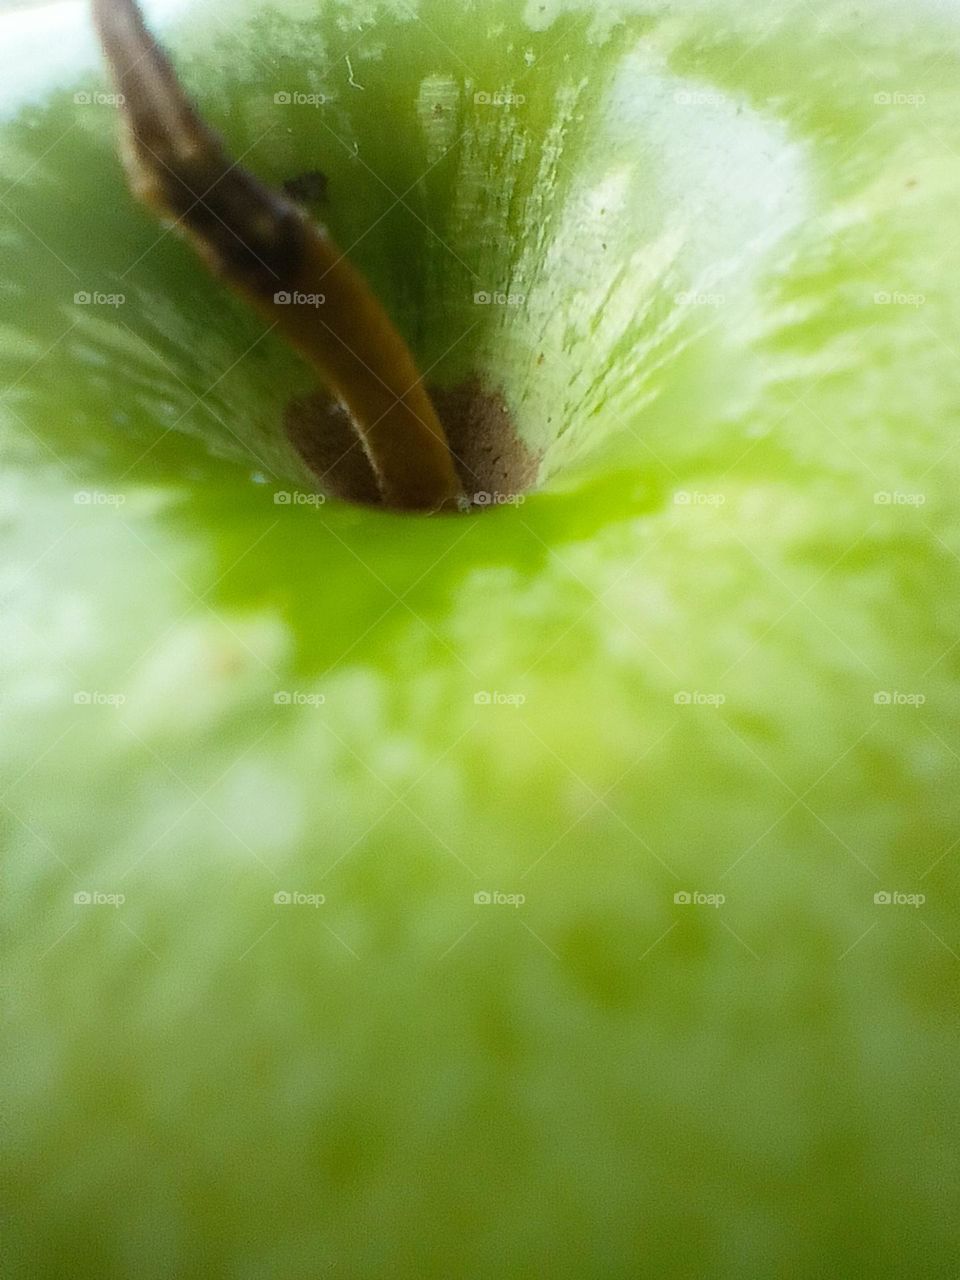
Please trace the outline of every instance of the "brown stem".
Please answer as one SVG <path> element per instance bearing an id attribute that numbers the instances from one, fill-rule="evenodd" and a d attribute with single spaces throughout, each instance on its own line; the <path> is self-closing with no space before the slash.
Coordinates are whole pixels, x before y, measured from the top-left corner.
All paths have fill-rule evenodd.
<path id="1" fill-rule="evenodd" d="M 94 21 L 122 98 L 124 160 L 133 192 L 162 216 L 174 219 L 211 271 L 231 285 L 311 363 L 347 409 L 376 473 L 386 504 L 400 508 L 430 510 L 458 505 L 461 489 L 444 432 L 407 347 L 364 278 L 299 206 L 229 159 L 219 138 L 203 121 L 183 91 L 170 60 L 146 28 L 135 0 L 93 0 Z M 282 300 L 299 296 L 323 297 L 322 305 L 300 305 Z"/>

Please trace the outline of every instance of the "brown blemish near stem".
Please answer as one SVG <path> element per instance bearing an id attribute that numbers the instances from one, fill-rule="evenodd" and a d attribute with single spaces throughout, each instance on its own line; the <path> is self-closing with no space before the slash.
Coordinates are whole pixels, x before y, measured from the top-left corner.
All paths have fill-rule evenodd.
<path id="1" fill-rule="evenodd" d="M 284 193 L 299 204 L 309 207 L 323 204 L 326 200 L 328 188 L 328 180 L 325 174 L 319 170 L 312 170 L 297 175 L 284 182 L 283 187 Z"/>
<path id="2" fill-rule="evenodd" d="M 431 510 L 456 507 L 463 494 L 443 429 L 407 347 L 369 286 L 329 238 L 294 201 L 270 188 L 228 157 L 220 139 L 204 122 L 189 101 L 166 54 L 148 32 L 135 0 L 93 0 L 94 18 L 106 56 L 123 99 L 124 159 L 133 193 L 162 216 L 174 220 L 212 272 L 227 282 L 319 372 L 362 442 L 384 503 L 396 508 Z M 285 300 L 298 295 L 324 298 L 323 305 L 298 305 Z"/>
<path id="3" fill-rule="evenodd" d="M 447 434 L 454 463 L 467 499 L 479 508 L 498 504 L 531 488 L 536 482 L 540 460 L 520 440 L 504 398 L 497 392 L 485 389 L 480 380 L 473 377 L 452 388 L 431 388 L 431 395 Z M 284 424 L 289 439 L 324 491 L 347 501 L 375 505 L 381 502 L 375 476 L 366 455 L 357 447 L 342 409 L 321 392 L 293 401 L 288 407 Z"/>

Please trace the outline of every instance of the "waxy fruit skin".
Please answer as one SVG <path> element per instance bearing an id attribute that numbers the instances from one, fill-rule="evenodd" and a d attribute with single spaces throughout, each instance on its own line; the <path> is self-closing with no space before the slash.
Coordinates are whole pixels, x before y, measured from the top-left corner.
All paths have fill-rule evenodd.
<path id="1" fill-rule="evenodd" d="M 405 518 L 324 501 L 281 430 L 284 405 L 313 386 L 305 367 L 129 196 L 116 150 L 118 118 L 84 5 L 38 6 L 0 14 L 0 566 L 3 624 L 0 757 L 6 922 L 8 1273 L 33 1280 L 317 1280 L 629 1280 L 635 1277 L 953 1276 L 956 1268 L 960 528 L 960 12 L 955 4 L 557 3 L 277 2 L 146 7 L 202 112 L 249 168 L 277 187 L 320 170 L 327 181 L 313 210 L 370 280 L 436 387 L 475 377 L 501 393 L 540 469 L 536 492 L 490 494 L 464 519 Z"/>

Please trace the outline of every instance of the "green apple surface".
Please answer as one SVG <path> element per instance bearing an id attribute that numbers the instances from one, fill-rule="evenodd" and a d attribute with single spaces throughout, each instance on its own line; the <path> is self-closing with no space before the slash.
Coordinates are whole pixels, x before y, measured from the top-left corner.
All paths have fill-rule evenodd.
<path id="1" fill-rule="evenodd" d="M 245 165 L 275 185 L 322 170 L 320 217 L 377 289 L 433 386 L 478 378 L 501 393 L 540 472 L 536 488 L 470 517 L 425 519 L 325 502 L 280 428 L 285 404 L 312 386 L 309 371 L 128 194 L 115 147 L 119 121 L 83 4 L 41 5 L 0 15 L 0 422 L 3 434 L 3 777 L 7 959 L 8 1275 L 36 1278 L 624 1280 L 628 1277 L 956 1276 L 958 1267 L 957 1049 L 960 646 L 960 6 L 753 3 L 260 0 L 146 8 L 193 96 Z"/>

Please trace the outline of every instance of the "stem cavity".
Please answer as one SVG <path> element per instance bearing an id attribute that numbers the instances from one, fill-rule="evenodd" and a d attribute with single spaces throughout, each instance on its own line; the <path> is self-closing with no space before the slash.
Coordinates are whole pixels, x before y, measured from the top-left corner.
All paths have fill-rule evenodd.
<path id="1" fill-rule="evenodd" d="M 364 278 L 296 202 L 264 184 L 228 156 L 221 141 L 190 103 L 165 52 L 148 32 L 135 0 L 93 0 L 94 21 L 115 81 L 122 95 L 123 157 L 133 194 L 165 219 L 172 219 L 213 274 L 227 282 L 314 367 L 345 409 L 373 467 L 386 506 L 424 511 L 455 508 L 462 504 L 461 488 L 445 433 L 408 348 Z M 323 294 L 324 308 L 290 305 L 287 299 L 294 294 Z"/>

